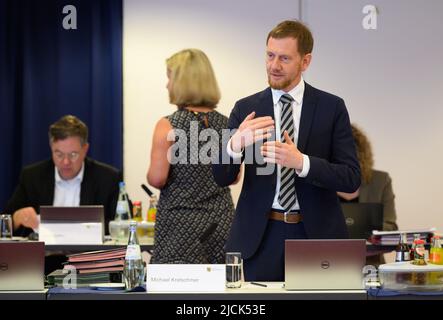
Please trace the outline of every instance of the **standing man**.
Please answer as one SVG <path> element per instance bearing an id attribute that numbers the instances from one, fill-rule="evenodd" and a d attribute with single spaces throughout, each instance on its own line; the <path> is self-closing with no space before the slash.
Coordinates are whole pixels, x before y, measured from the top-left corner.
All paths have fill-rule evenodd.
<path id="1" fill-rule="evenodd" d="M 6 212 L 13 215 L 14 234 L 20 236 L 27 236 L 31 231 L 39 226 L 38 212 L 41 205 L 67 206 L 92 205 L 103 205 L 105 210 L 105 229 L 107 234 L 109 220 L 113 219 L 119 192 L 118 184 L 121 179 L 121 173 L 115 168 L 87 157 L 89 147 L 88 140 L 88 128 L 80 119 L 71 115 L 65 115 L 49 127 L 49 142 L 52 154 L 52 158 L 31 165 L 24 168 L 21 173 L 18 185 L 12 197 L 7 204 Z"/>
<path id="2" fill-rule="evenodd" d="M 229 163 L 213 164 L 213 173 L 217 182 L 222 186 L 227 186 L 235 180 L 240 169 L 240 162 L 245 160 L 245 176 L 226 250 L 241 252 L 244 259 L 245 281 L 284 281 L 284 239 L 329 238 L 348 238 L 347 231 L 336 192 L 353 192 L 360 186 L 360 170 L 357 158 L 348 114 L 343 99 L 319 90 L 304 82 L 302 74 L 309 66 L 312 58 L 313 38 L 309 28 L 297 21 L 283 21 L 270 32 L 267 39 L 266 62 L 269 88 L 238 101 L 231 113 L 228 124 L 230 129 L 238 129 L 227 144 L 222 146 L 221 158 L 229 159 Z M 254 147 L 259 150 L 250 162 L 247 156 Z M 274 169 L 264 175 L 263 164 Z M 268 140 L 275 131 L 275 141 Z"/>

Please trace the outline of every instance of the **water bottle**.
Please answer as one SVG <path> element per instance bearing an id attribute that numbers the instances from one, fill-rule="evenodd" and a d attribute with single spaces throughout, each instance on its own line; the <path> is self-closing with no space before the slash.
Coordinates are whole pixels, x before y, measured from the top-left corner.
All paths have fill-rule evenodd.
<path id="1" fill-rule="evenodd" d="M 115 220 L 119 221 L 122 220 L 129 220 L 131 217 L 129 203 L 128 195 L 127 195 L 125 187 L 125 183 L 123 181 L 119 183 L 119 193 L 117 205 L 116 209 L 116 213 Z"/>
<path id="2" fill-rule="evenodd" d="M 137 228 L 137 221 L 131 221 L 129 228 L 129 238 L 125 257 L 125 261 L 123 275 L 124 280 L 126 289 L 131 290 L 143 284 L 144 276 L 144 266 L 143 261 L 141 255 L 141 251 L 136 232 Z"/>

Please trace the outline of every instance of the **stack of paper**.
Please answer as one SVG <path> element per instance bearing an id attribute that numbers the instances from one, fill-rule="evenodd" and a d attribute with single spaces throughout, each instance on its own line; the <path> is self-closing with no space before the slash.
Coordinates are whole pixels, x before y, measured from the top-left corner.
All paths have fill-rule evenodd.
<path id="1" fill-rule="evenodd" d="M 126 252 L 126 247 L 116 249 L 97 251 L 87 252 L 76 254 L 72 254 L 67 256 L 68 259 L 64 266 L 63 270 L 57 270 L 48 275 L 48 281 L 51 285 L 62 286 L 66 276 L 70 276 L 70 281 L 72 281 L 72 275 L 74 272 L 77 286 L 86 286 L 92 283 L 99 283 L 121 282 Z"/>
<path id="2" fill-rule="evenodd" d="M 58 269 L 51 273 L 47 276 L 48 284 L 51 286 L 62 286 L 65 284 L 64 281 L 66 279 L 67 285 L 72 285 L 74 280 L 77 287 L 84 287 L 94 283 L 110 283 L 114 282 L 121 283 L 122 281 L 122 277 L 121 273 L 107 272 L 96 273 L 86 274 L 76 274 L 76 277 L 74 279 L 72 276 L 67 270 Z M 66 278 L 68 276 L 70 278 Z"/>
<path id="3" fill-rule="evenodd" d="M 397 245 L 399 242 L 401 234 L 406 233 L 407 237 L 408 244 L 412 244 L 415 234 L 419 234 L 421 239 L 425 241 L 425 243 L 429 243 L 431 238 L 434 234 L 437 228 L 430 228 L 428 229 L 413 229 L 409 230 L 387 231 L 380 231 L 374 230 L 371 237 L 370 241 L 374 244 L 381 245 Z"/>
<path id="4" fill-rule="evenodd" d="M 75 268 L 79 274 L 85 274 L 105 272 L 123 272 L 125 253 L 126 255 L 126 248 L 120 248 L 116 249 L 88 252 L 77 254 L 67 255 L 68 260 L 63 269 L 70 269 Z"/>

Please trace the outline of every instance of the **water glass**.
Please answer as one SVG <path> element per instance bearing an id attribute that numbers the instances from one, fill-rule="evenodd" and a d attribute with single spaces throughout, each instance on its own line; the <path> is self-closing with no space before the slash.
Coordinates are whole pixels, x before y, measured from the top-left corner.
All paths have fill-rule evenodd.
<path id="1" fill-rule="evenodd" d="M 242 264 L 242 260 L 241 253 L 239 252 L 227 252 L 226 255 L 226 287 L 229 288 L 240 288 L 241 286 Z"/>
<path id="2" fill-rule="evenodd" d="M 0 217 L 0 238 L 3 239 L 12 239 L 13 234 L 13 230 L 12 219 L 11 215 L 3 214 L 1 214 Z"/>
<path id="3" fill-rule="evenodd" d="M 116 244 L 127 244 L 129 235 L 129 220 L 114 220 L 109 222 L 109 230 L 111 238 L 115 241 Z"/>

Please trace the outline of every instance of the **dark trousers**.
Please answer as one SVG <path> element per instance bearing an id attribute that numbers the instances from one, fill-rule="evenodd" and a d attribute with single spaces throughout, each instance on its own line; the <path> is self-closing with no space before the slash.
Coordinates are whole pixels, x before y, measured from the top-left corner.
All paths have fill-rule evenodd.
<path id="1" fill-rule="evenodd" d="M 251 258 L 243 260 L 244 273 L 245 281 L 284 281 L 284 261 L 285 239 L 308 239 L 302 222 L 295 224 L 291 224 L 280 221 L 269 220 L 263 239 L 256 253 Z"/>

